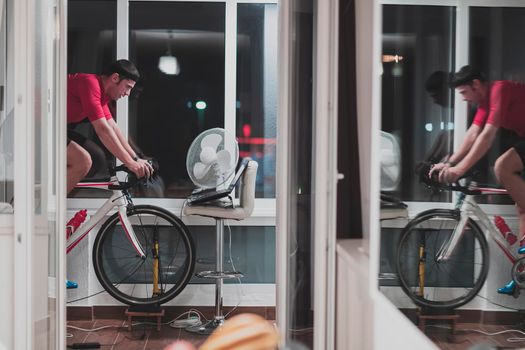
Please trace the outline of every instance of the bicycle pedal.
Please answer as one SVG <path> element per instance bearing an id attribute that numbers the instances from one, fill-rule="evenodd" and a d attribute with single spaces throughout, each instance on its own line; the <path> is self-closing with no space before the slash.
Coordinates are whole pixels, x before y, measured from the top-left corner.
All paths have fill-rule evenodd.
<path id="1" fill-rule="evenodd" d="M 520 288 L 517 286 L 516 286 L 513 291 L 512 295 L 516 300 L 520 295 Z"/>

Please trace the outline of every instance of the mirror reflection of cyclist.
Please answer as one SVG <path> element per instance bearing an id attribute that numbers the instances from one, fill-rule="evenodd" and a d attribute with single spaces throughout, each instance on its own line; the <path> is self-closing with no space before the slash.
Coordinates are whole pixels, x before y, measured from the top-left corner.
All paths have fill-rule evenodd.
<path id="1" fill-rule="evenodd" d="M 428 175 L 436 173 L 440 182 L 448 183 L 455 182 L 480 160 L 485 155 L 492 145 L 499 128 L 507 129 L 516 133 L 521 139 L 497 159 L 494 166 L 494 171 L 498 180 L 505 188 L 516 203 L 519 217 L 520 246 L 519 253 L 525 254 L 525 181 L 522 177 L 525 161 L 525 84 L 509 81 L 487 81 L 482 73 L 472 66 L 464 66 L 454 74 L 451 80 L 451 85 L 462 95 L 464 100 L 478 107 L 472 124 L 467 131 L 463 141 L 459 148 L 444 161 L 434 166 Z M 498 290 L 499 293 L 512 294 L 516 285 L 513 280 Z"/>
<path id="2" fill-rule="evenodd" d="M 139 178 L 152 175 L 153 169 L 146 160 L 139 159 L 117 125 L 108 107 L 109 102 L 129 95 L 140 75 L 134 64 L 127 60 L 118 60 L 105 69 L 102 75 L 80 73 L 68 75 L 67 98 L 67 118 L 68 128 L 67 161 L 67 193 L 93 169 L 97 168 L 96 159 L 104 157 L 103 152 L 97 144 L 71 129 L 77 124 L 88 120 L 104 146 Z"/>

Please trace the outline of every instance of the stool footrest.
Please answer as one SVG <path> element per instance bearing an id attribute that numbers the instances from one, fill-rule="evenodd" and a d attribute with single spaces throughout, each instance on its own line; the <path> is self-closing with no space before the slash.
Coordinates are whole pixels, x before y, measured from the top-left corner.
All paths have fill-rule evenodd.
<path id="1" fill-rule="evenodd" d="M 196 276 L 200 278 L 219 279 L 228 279 L 239 278 L 244 277 L 242 273 L 238 271 L 201 271 L 203 272 L 196 273 Z"/>

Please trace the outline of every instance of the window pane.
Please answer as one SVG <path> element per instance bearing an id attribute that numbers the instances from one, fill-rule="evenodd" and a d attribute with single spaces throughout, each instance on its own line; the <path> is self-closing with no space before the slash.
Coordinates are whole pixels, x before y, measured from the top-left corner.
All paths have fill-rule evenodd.
<path id="1" fill-rule="evenodd" d="M 68 7 L 68 73 L 90 73 L 101 74 L 104 68 L 116 59 L 116 32 L 117 4 L 116 0 L 68 0 Z M 76 125 L 73 129 L 93 140 L 105 150 L 89 122 Z M 68 197 L 103 197 L 108 194 L 102 191 L 82 190 L 73 190 Z M 90 178 L 91 180 L 108 176 L 108 169 L 97 169 L 96 173 Z M 106 150 L 107 157 L 110 164 L 115 162 L 114 157 Z M 114 107 L 112 111 L 114 118 L 116 115 Z"/>
<path id="2" fill-rule="evenodd" d="M 68 3 L 68 73 L 95 73 L 100 74 L 103 68 L 112 62 L 116 59 L 116 0 L 69 0 Z"/>
<path id="3" fill-rule="evenodd" d="M 237 41 L 237 116 L 236 123 L 241 157 L 248 156 L 259 162 L 256 190 L 256 197 L 275 197 L 276 118 L 277 104 L 277 4 L 238 4 Z"/>
<path id="4" fill-rule="evenodd" d="M 135 63 L 143 76 L 143 80 L 134 95 L 140 94 L 140 98 L 131 98 L 129 108 L 129 135 L 145 156 L 154 157 L 160 163 L 159 175 L 161 179 L 157 193 L 141 193 L 145 196 L 175 197 L 180 198 L 186 197 L 194 186 L 187 174 L 185 161 L 188 148 L 195 137 L 203 130 L 215 127 L 224 127 L 224 49 L 225 3 L 159 2 L 130 2 L 130 60 Z M 206 109 L 197 109 L 195 106 L 197 101 L 205 101 Z"/>
<path id="5" fill-rule="evenodd" d="M 393 138 L 399 143 L 400 153 L 390 146 L 382 150 L 381 187 L 404 200 L 417 201 L 448 201 L 450 197 L 448 193 L 431 196 L 427 189 L 419 182 L 415 169 L 421 161 L 437 161 L 450 152 L 452 148 L 454 126 L 452 90 L 448 88 L 447 79 L 454 66 L 455 24 L 455 8 L 436 6 L 410 6 L 384 5 L 383 10 L 383 31 L 382 44 L 383 64 L 382 87 L 382 130 L 390 134 L 385 136 L 386 144 Z M 397 168 L 401 172 L 396 176 Z"/>
<path id="6" fill-rule="evenodd" d="M 522 64 L 525 60 L 525 49 L 519 40 L 525 33 L 525 24 L 523 20 L 525 13 L 525 8 L 470 7 L 469 53 L 469 64 L 479 67 L 486 75 L 489 81 L 500 80 L 510 80 L 525 83 L 525 68 Z M 475 167 L 479 174 L 479 181 L 493 184 L 497 183 L 493 170 L 495 160 L 509 148 L 513 146 L 520 138 L 510 130 L 500 128 L 497 136 L 492 146 L 485 157 L 481 159 Z M 479 202 L 484 203 L 513 203 L 509 196 L 483 196 Z M 471 122 L 476 109 L 472 107 L 469 111 L 469 122 Z"/>

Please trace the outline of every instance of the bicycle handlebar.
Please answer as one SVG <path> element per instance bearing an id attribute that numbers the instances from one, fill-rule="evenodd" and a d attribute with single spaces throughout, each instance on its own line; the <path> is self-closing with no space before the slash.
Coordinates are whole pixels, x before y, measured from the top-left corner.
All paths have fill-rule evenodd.
<path id="1" fill-rule="evenodd" d="M 433 164 L 428 163 L 419 168 L 419 173 L 420 181 L 422 182 L 430 188 L 434 190 L 443 191 L 452 191 L 461 192 L 467 195 L 478 195 L 483 194 L 481 190 L 474 188 L 470 187 L 470 180 L 467 176 L 463 178 L 467 180 L 467 185 L 463 186 L 458 183 L 458 182 L 450 184 L 440 183 L 437 179 L 437 174 L 434 174 L 431 179 L 428 175 Z"/>
<path id="2" fill-rule="evenodd" d="M 129 176 L 127 182 L 119 182 L 119 185 L 109 185 L 107 189 L 114 190 L 126 190 L 131 188 L 138 184 L 138 183 L 147 181 L 150 179 L 145 177 L 141 178 L 137 178 L 134 173 L 130 170 L 123 164 L 113 168 L 110 172 L 115 175 L 118 172 L 126 172 Z M 152 175 L 158 171 L 158 163 L 155 159 L 147 160 L 153 168 L 154 171 Z"/>

